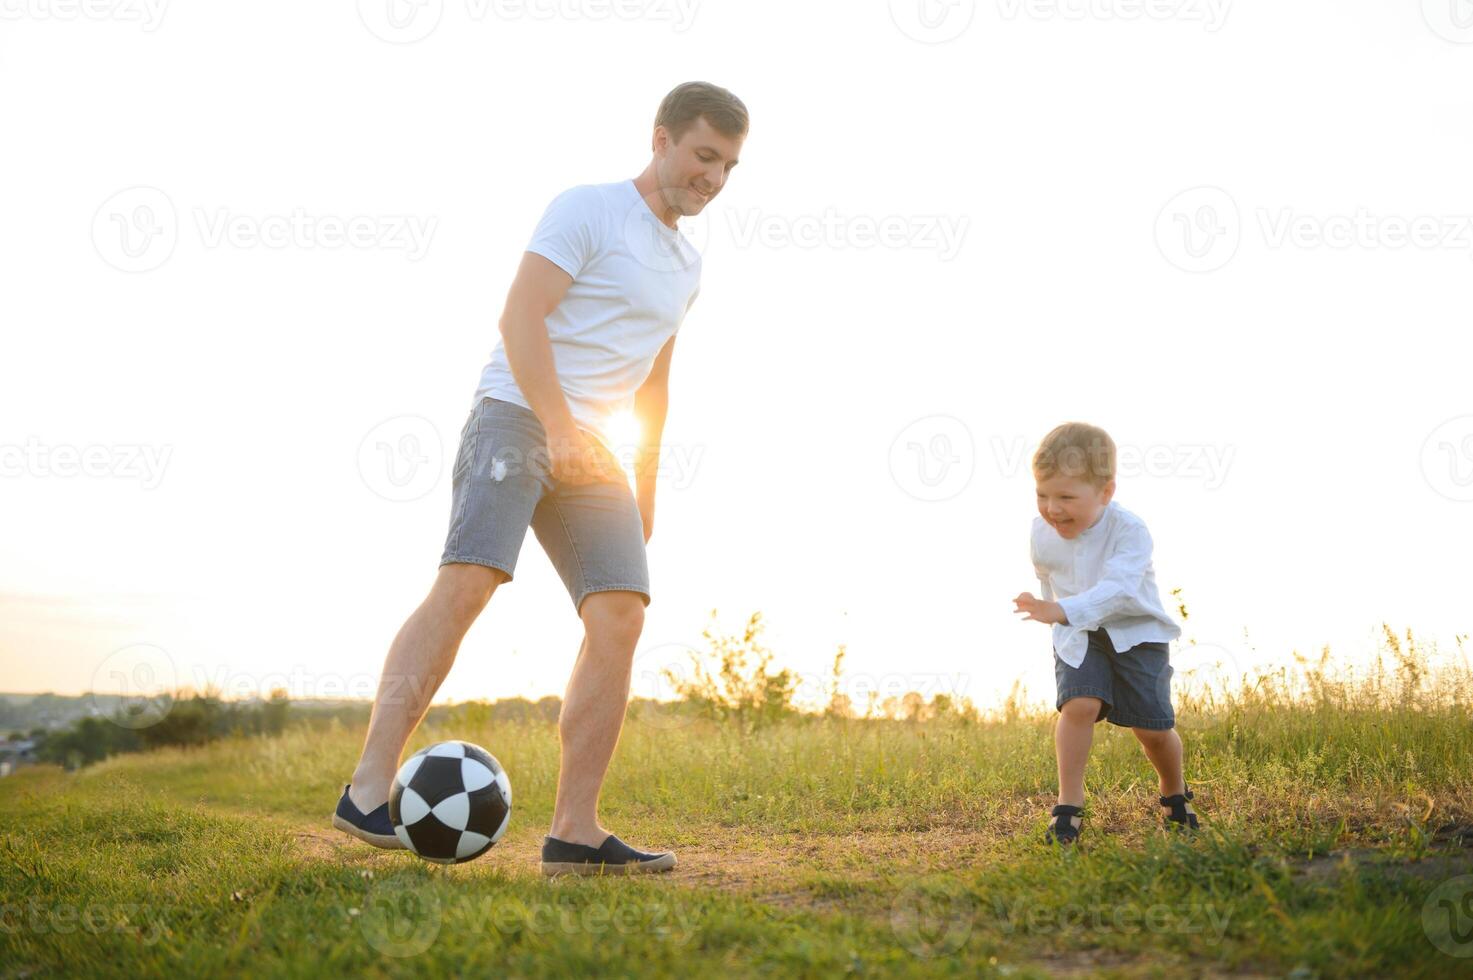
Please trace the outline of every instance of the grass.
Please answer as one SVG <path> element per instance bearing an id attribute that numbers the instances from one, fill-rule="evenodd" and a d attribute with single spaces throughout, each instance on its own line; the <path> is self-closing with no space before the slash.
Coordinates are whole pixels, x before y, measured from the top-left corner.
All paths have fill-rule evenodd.
<path id="1" fill-rule="evenodd" d="M 947 716 L 916 722 L 795 715 L 752 731 L 642 705 L 631 712 L 604 795 L 604 821 L 631 842 L 676 848 L 681 867 L 649 880 L 542 880 L 536 852 L 550 817 L 557 758 L 556 728 L 543 722 L 492 725 L 473 709 L 417 734 L 413 747 L 453 736 L 489 746 L 511 773 L 517 800 L 508 836 L 482 860 L 446 869 L 368 847 L 330 830 L 326 819 L 356 758 L 362 732 L 337 726 L 115 758 L 75 773 L 37 766 L 0 782 L 0 977 L 188 974 L 421 976 L 431 972 L 553 976 L 828 975 L 1466 977 L 1473 939 L 1460 943 L 1458 903 L 1473 896 L 1473 819 L 1473 701 L 1467 670 L 1435 672 L 1416 645 L 1391 636 L 1393 661 L 1357 678 L 1336 677 L 1325 659 L 1235 690 L 1183 698 L 1179 720 L 1204 831 L 1189 838 L 1160 829 L 1154 778 L 1130 733 L 1100 725 L 1091 762 L 1085 846 L 1062 854 L 1039 843 L 1053 788 L 1050 715 L 979 721 Z"/>

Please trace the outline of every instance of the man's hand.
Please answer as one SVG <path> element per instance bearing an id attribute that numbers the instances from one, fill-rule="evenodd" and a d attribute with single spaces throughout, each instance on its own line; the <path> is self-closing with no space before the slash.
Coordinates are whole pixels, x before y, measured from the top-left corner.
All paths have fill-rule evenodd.
<path id="1" fill-rule="evenodd" d="M 593 437 L 575 426 L 548 431 L 547 446 L 549 454 L 549 469 L 554 480 L 576 485 L 613 481 L 627 482 L 627 476 L 612 455 Z"/>
<path id="2" fill-rule="evenodd" d="M 642 487 L 638 497 L 638 508 L 642 519 L 645 543 L 648 543 L 652 535 L 654 523 L 655 498 L 653 485 L 650 485 L 646 492 Z"/>
<path id="3" fill-rule="evenodd" d="M 635 414 L 640 423 L 640 441 L 634 467 L 638 507 L 641 515 L 646 544 L 653 534 L 656 487 L 660 463 L 661 439 L 668 409 L 669 391 L 668 387 L 675 340 L 673 335 L 665 344 L 657 356 L 649 374 L 635 394 Z"/>
<path id="4" fill-rule="evenodd" d="M 1024 621 L 1034 621 L 1050 624 L 1067 624 L 1067 618 L 1061 606 L 1056 602 L 1036 598 L 1030 593 L 1024 592 L 1014 599 L 1015 612 L 1023 615 Z"/>

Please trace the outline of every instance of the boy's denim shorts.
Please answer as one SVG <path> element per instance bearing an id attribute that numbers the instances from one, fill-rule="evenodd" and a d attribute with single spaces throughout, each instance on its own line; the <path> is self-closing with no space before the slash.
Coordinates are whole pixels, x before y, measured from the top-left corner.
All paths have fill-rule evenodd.
<path id="1" fill-rule="evenodd" d="M 501 569 L 511 578 L 529 525 L 566 586 L 577 611 L 585 597 L 594 592 L 624 590 L 639 593 L 647 606 L 651 598 L 642 520 L 629 483 L 608 481 L 578 485 L 552 479 L 544 429 L 532 410 L 498 399 L 484 398 L 471 411 L 462 431 L 453 471 L 450 526 L 440 563 L 470 563 Z"/>
<path id="2" fill-rule="evenodd" d="M 1170 691 L 1170 679 L 1174 671 L 1169 662 L 1169 648 L 1166 642 L 1144 642 L 1117 654 L 1105 628 L 1089 631 L 1086 657 L 1079 668 L 1070 667 L 1055 655 L 1055 669 L 1058 694 L 1056 708 L 1061 709 L 1066 702 L 1075 697 L 1096 697 L 1103 702 L 1096 721 L 1105 720 L 1122 727 L 1162 730 L 1174 728 L 1174 713 Z"/>

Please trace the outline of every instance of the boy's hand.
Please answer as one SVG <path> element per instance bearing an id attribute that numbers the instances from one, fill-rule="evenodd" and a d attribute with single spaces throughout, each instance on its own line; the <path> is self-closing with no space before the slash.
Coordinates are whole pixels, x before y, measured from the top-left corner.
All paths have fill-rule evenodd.
<path id="1" fill-rule="evenodd" d="M 1034 621 L 1050 624 L 1067 624 L 1067 618 L 1061 606 L 1055 602 L 1036 598 L 1030 593 L 1024 592 L 1014 599 L 1015 612 L 1022 614 L 1025 621 Z"/>

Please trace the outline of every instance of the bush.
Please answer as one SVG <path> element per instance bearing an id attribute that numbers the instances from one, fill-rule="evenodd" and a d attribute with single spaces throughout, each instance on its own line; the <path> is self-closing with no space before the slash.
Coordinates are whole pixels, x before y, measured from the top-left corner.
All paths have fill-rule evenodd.
<path id="1" fill-rule="evenodd" d="M 794 713 L 793 698 L 798 682 L 797 675 L 786 669 L 770 671 L 773 653 L 758 641 L 764 627 L 758 611 L 751 615 L 741 633 L 727 636 L 717 632 L 713 609 L 712 624 L 702 633 L 710 648 L 705 655 L 692 654 L 693 677 L 682 679 L 667 669 L 666 676 L 682 699 L 690 703 L 698 714 L 722 722 L 733 721 L 746 733 Z"/>

